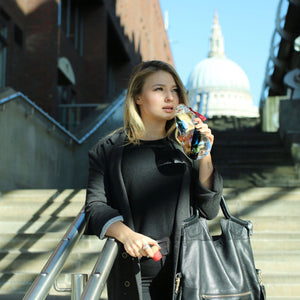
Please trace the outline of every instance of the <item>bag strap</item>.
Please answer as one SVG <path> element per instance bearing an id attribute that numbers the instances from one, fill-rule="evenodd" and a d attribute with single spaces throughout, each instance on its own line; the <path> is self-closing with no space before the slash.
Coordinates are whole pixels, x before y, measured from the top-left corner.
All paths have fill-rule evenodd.
<path id="1" fill-rule="evenodd" d="M 232 215 L 229 210 L 224 197 L 222 194 L 220 205 L 225 218 L 228 219 L 232 220 L 232 221 L 241 225 L 247 228 L 249 235 L 252 235 L 253 233 L 253 225 L 251 221 L 249 221 L 243 220 Z"/>

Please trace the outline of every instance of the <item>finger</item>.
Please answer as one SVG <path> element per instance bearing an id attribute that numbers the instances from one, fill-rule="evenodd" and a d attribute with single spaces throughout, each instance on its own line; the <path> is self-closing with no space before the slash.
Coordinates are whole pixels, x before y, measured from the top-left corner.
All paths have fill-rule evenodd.
<path id="1" fill-rule="evenodd" d="M 211 129 L 206 126 L 202 125 L 198 126 L 196 126 L 196 128 L 200 133 L 208 135 L 211 134 Z"/>
<path id="2" fill-rule="evenodd" d="M 151 247 L 147 242 L 142 248 L 140 251 L 141 252 L 143 256 L 149 256 L 149 253 L 151 249 Z"/>
<path id="3" fill-rule="evenodd" d="M 146 256 L 153 257 L 153 248 L 160 249 L 161 249 L 161 248 L 155 240 L 149 240 L 143 247 L 140 252 L 145 254 L 142 255 Z"/>
<path id="4" fill-rule="evenodd" d="M 193 121 L 195 125 L 203 124 L 203 121 L 199 118 L 193 118 Z"/>
<path id="5" fill-rule="evenodd" d="M 142 257 L 141 253 L 140 252 L 140 248 L 135 246 L 131 246 L 127 247 L 124 247 L 126 252 L 131 256 L 134 257 Z"/>
<path id="6" fill-rule="evenodd" d="M 153 239 L 149 240 L 148 242 L 150 246 L 156 246 L 160 248 L 161 248 L 159 245 L 156 240 L 151 240 Z"/>
<path id="7" fill-rule="evenodd" d="M 141 251 L 143 254 L 143 256 L 150 257 L 151 257 L 152 251 L 151 252 L 151 247 L 152 246 L 148 245 L 149 247 L 142 249 Z"/>
<path id="8" fill-rule="evenodd" d="M 195 128 L 199 129 L 200 128 L 208 128 L 208 125 L 202 122 L 200 123 L 195 124 Z"/>

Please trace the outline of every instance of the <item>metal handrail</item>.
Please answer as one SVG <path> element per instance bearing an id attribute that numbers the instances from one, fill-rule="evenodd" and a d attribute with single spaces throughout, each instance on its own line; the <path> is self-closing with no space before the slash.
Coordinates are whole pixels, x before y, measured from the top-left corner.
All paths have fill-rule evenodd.
<path id="1" fill-rule="evenodd" d="M 61 130 L 61 131 L 78 144 L 81 144 L 95 132 L 115 111 L 120 105 L 122 105 L 125 99 L 126 90 L 124 90 L 121 94 L 103 113 L 103 118 L 88 132 L 80 139 L 77 138 L 77 137 L 67 130 L 53 118 L 51 117 L 43 110 L 21 92 L 18 92 L 5 98 L 1 100 L 0 101 L 0 105 L 2 105 L 6 103 L 19 97 L 21 98 L 36 110 L 40 113 L 47 119 L 55 126 Z"/>
<path id="2" fill-rule="evenodd" d="M 118 252 L 118 246 L 116 241 L 112 238 L 108 238 L 100 255 L 94 267 L 86 285 L 81 296 L 80 300 L 99 300 L 114 262 Z"/>
<path id="3" fill-rule="evenodd" d="M 78 241 L 83 233 L 85 226 L 85 217 L 84 206 L 80 212 L 67 231 L 53 253 L 50 257 L 40 273 L 36 278 L 22 300 L 42 300 L 46 298 L 52 286 L 54 281 L 61 271 L 71 251 Z"/>
<path id="4" fill-rule="evenodd" d="M 83 207 L 61 240 L 53 253 L 48 260 L 40 273 L 36 278 L 23 298 L 23 300 L 45 300 L 55 280 L 60 273 L 72 250 L 84 232 L 85 226 L 85 216 L 84 207 Z M 80 300 L 98 300 L 102 293 L 108 277 L 118 252 L 118 245 L 114 238 L 108 238 L 105 243 L 103 248 L 97 260 L 89 278 L 83 290 Z"/>

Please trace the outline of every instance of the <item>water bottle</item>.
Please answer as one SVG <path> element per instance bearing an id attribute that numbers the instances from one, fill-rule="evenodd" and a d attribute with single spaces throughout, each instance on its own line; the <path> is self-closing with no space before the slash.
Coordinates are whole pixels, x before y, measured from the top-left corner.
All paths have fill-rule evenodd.
<path id="1" fill-rule="evenodd" d="M 177 128 L 179 133 L 178 140 L 180 141 L 184 151 L 188 157 L 194 160 L 198 160 L 204 157 L 209 153 L 211 149 L 211 145 L 210 141 L 206 135 L 201 133 L 194 128 L 197 123 L 193 119 L 198 118 L 205 122 L 206 118 L 200 114 L 194 111 L 189 107 L 181 104 L 176 107 L 175 112 L 175 119 Z"/>

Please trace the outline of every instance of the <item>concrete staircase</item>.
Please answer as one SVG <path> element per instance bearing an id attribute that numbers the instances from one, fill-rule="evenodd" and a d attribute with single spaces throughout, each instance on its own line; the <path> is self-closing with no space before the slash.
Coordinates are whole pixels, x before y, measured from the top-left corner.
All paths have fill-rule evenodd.
<path id="1" fill-rule="evenodd" d="M 278 133 L 265 133 L 257 131 L 252 131 L 236 131 L 214 132 L 215 138 L 215 142 L 212 151 L 215 166 L 220 172 L 224 179 L 224 186 L 228 187 L 275 186 L 275 187 L 300 186 L 299 175 L 296 173 L 293 161 L 289 152 L 286 150 Z"/>
<path id="2" fill-rule="evenodd" d="M 263 281 L 266 287 L 268 300 L 300 300 L 300 182 L 295 171 L 291 157 L 285 150 L 277 133 L 261 133 L 254 131 L 237 132 L 214 132 L 216 139 L 213 150 L 214 164 L 224 177 L 224 196 L 232 213 L 244 219 L 251 220 L 254 226 L 254 234 L 251 239 L 257 268 L 261 268 L 263 275 Z M 84 204 L 85 196 L 85 190 L 15 190 L 11 191 L 3 191 L 0 196 L 0 299 L 9 300 L 22 299 L 31 284 Z M 63 288 L 69 288 L 71 284 L 71 273 L 90 273 L 102 248 L 104 243 L 97 238 L 84 236 L 73 251 L 58 279 L 58 287 Z M 70 293 L 59 293 L 52 287 L 48 299 L 70 299 Z M 209 223 L 213 232 L 218 232 L 217 226 L 221 213 L 219 217 Z M 101 299 L 107 299 L 104 291 Z"/>
<path id="3" fill-rule="evenodd" d="M 36 276 L 40 271 L 65 232 L 83 205 L 85 196 L 85 190 L 16 190 L 12 191 L 2 192 L 0 199 L 0 210 L 1 214 L 0 225 L 0 299 L 10 300 L 22 299 Z M 245 219 L 252 221 L 254 226 L 254 234 L 251 239 L 257 268 L 262 269 L 264 283 L 267 290 L 268 300 L 300 300 L 300 187 L 249 187 L 245 188 L 224 188 L 225 198 L 232 213 Z M 58 286 L 62 288 L 70 287 L 70 273 L 85 273 L 89 274 L 103 245 L 96 237 L 83 237 L 72 253 L 58 280 Z M 66 293 L 59 293 L 51 288 L 49 299 L 70 299 L 70 295 Z M 218 219 L 210 222 L 211 229 L 215 232 Z M 106 299 L 105 292 L 102 297 Z"/>
<path id="4" fill-rule="evenodd" d="M 57 245 L 84 204 L 85 196 L 85 190 L 15 190 L 0 193 L 0 256 L 0 299 L 10 300 L 15 299 L 22 299 L 26 292 L 37 275 L 41 270 Z M 71 273 L 90 273 L 103 246 L 103 242 L 96 237 L 89 237 L 83 236 L 71 254 L 60 276 L 58 277 L 57 284 L 59 288 L 70 288 L 71 284 Z M 50 292 L 51 297 L 47 297 L 47 299 L 70 299 L 69 293 L 58 293 L 53 287 Z"/>

